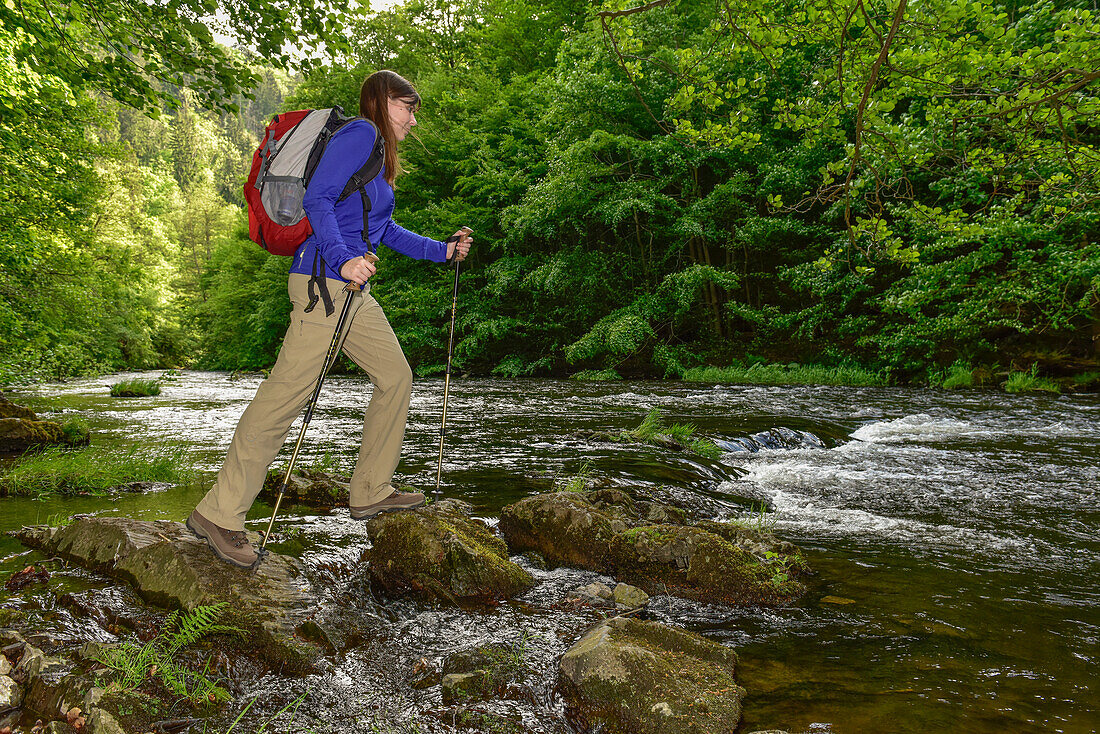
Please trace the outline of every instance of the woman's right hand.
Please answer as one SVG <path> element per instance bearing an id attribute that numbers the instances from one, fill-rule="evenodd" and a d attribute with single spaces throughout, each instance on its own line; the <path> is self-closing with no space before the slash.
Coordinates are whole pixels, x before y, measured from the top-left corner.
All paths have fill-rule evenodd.
<path id="1" fill-rule="evenodd" d="M 347 261 L 340 267 L 340 274 L 344 279 L 362 287 L 370 277 L 374 275 L 376 271 L 375 264 L 371 261 L 364 257 L 360 256 Z"/>

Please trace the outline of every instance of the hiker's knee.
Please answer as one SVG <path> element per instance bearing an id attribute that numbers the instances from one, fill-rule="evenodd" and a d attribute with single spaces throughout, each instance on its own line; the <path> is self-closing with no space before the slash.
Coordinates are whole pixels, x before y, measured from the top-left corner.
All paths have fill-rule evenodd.
<path id="1" fill-rule="evenodd" d="M 376 387 L 383 391 L 397 395 L 411 395 L 413 376 L 411 369 L 406 360 L 402 359 L 399 363 L 395 362 L 374 380 Z"/>

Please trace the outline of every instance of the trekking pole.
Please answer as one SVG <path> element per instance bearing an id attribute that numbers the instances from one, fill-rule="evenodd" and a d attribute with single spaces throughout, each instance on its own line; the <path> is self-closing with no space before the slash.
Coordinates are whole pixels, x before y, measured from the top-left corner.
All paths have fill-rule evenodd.
<path id="1" fill-rule="evenodd" d="M 441 494 L 440 486 L 445 434 L 446 428 L 447 407 L 449 394 L 449 385 L 452 368 L 453 351 L 460 267 L 462 261 L 455 259 L 455 271 L 451 317 L 444 391 L 437 471 L 437 477 L 433 494 L 437 496 Z M 472 232 L 468 227 L 462 227 L 463 232 Z M 459 238 L 454 238 L 456 245 L 456 256 L 457 254 L 457 242 Z"/>
<path id="2" fill-rule="evenodd" d="M 356 292 L 362 288 L 349 281 L 344 288 L 346 297 L 334 331 L 333 337 L 312 394 L 306 408 L 301 427 L 289 462 L 280 485 L 275 505 L 258 554 L 257 565 L 264 557 L 266 546 L 271 536 L 273 524 L 288 485 L 303 442 L 304 437 L 319 397 L 324 380 L 338 354 L 342 333 L 347 321 Z M 373 253 L 368 252 L 362 257 L 370 263 L 378 262 L 378 257 Z"/>

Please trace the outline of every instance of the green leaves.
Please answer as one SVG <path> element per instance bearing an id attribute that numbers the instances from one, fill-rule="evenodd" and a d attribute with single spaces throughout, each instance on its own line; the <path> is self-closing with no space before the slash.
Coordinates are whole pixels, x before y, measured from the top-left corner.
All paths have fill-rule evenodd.
<path id="1" fill-rule="evenodd" d="M 312 65 L 316 49 L 326 49 L 329 58 L 348 49 L 342 30 L 358 12 L 341 3 L 296 3 L 292 13 L 270 0 L 181 0 L 167 4 L 121 0 L 94 0 L 83 5 L 59 0 L 45 0 L 39 3 L 5 3 L 0 10 L 2 26 L 15 33 L 14 57 L 39 72 L 56 75 L 73 88 L 102 91 L 119 101 L 154 115 L 179 106 L 179 89 L 190 89 L 201 107 L 228 111 L 233 96 L 252 88 L 259 80 L 248 57 L 256 52 L 268 63 L 299 71 Z M 232 51 L 222 43 L 233 43 L 252 52 Z M 287 52 L 288 39 L 293 39 L 295 54 Z"/>

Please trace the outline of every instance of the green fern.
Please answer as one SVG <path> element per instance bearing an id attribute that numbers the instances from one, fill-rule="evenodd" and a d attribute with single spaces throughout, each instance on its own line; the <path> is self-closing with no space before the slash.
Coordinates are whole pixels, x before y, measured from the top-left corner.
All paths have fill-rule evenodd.
<path id="1" fill-rule="evenodd" d="M 227 606 L 227 601 L 198 607 L 188 613 L 174 611 L 169 614 L 160 633 L 153 639 L 143 645 L 127 642 L 105 651 L 96 659 L 114 673 L 114 682 L 123 690 L 134 690 L 153 677 L 174 695 L 187 699 L 196 704 L 211 701 L 225 701 L 229 699 L 228 692 L 209 677 L 209 664 L 200 672 L 190 671 L 176 663 L 175 658 L 180 651 L 195 644 L 205 636 L 220 633 L 241 633 L 240 629 L 217 623 L 218 619 Z"/>
<path id="2" fill-rule="evenodd" d="M 238 628 L 217 623 L 218 619 L 229 603 L 221 602 L 212 605 L 197 607 L 189 613 L 183 615 L 176 609 L 167 618 L 162 632 L 158 639 L 163 639 L 166 656 L 172 657 L 181 650 L 194 644 L 204 636 L 221 633 L 228 634 L 241 633 Z"/>

